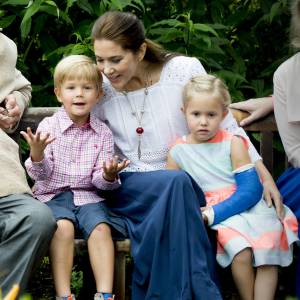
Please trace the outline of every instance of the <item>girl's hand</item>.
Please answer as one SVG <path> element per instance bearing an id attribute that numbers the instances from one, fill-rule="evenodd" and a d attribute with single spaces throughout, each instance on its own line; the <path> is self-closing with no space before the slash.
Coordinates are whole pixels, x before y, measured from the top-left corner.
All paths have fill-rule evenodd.
<path id="1" fill-rule="evenodd" d="M 284 207 L 282 202 L 282 198 L 278 189 L 274 181 L 272 180 L 264 180 L 263 185 L 264 189 L 263 194 L 264 194 L 264 198 L 268 206 L 270 207 L 274 204 L 278 218 L 281 220 L 283 220 L 285 214 Z"/>
<path id="2" fill-rule="evenodd" d="M 54 138 L 50 138 L 50 134 L 48 133 L 42 135 L 40 131 L 35 134 L 33 134 L 31 129 L 32 128 L 28 127 L 27 132 L 21 131 L 20 133 L 24 138 L 26 140 L 30 147 L 30 154 L 32 161 L 37 162 L 39 162 L 43 160 L 44 156 L 44 151 L 47 145 L 51 143 L 56 139 Z"/>
<path id="3" fill-rule="evenodd" d="M 118 173 L 129 165 L 130 161 L 126 159 L 120 162 L 118 156 L 114 156 L 114 157 L 106 162 L 103 162 L 103 176 L 105 180 L 110 181 L 114 181 L 117 177 Z"/>
<path id="4" fill-rule="evenodd" d="M 207 215 L 203 213 L 203 212 L 207 210 L 207 207 L 200 207 L 200 208 L 202 215 L 203 220 L 206 225 L 208 224 L 208 220 Z"/>

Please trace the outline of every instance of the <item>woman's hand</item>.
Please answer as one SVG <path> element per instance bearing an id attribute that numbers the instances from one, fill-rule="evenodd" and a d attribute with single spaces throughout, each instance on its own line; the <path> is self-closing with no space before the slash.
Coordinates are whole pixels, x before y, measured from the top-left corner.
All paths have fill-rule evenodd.
<path id="1" fill-rule="evenodd" d="M 118 156 L 114 156 L 114 157 L 106 162 L 103 162 L 103 176 L 105 180 L 110 181 L 114 181 L 117 177 L 119 172 L 128 166 L 130 162 L 129 160 L 125 159 L 123 161 L 119 162 L 119 160 Z"/>
<path id="2" fill-rule="evenodd" d="M 284 207 L 283 205 L 281 196 L 279 191 L 273 179 L 271 180 L 265 180 L 263 183 L 264 190 L 263 192 L 264 198 L 268 206 L 270 207 L 274 204 L 278 218 L 281 220 L 283 220 L 285 214 Z"/>
<path id="3" fill-rule="evenodd" d="M 35 134 L 33 134 L 31 128 L 27 127 L 27 132 L 21 131 L 20 133 L 24 138 L 26 140 L 30 147 L 30 155 L 33 162 L 39 162 L 43 160 L 44 156 L 44 151 L 47 145 L 51 143 L 56 139 L 54 138 L 50 138 L 50 134 L 48 133 L 42 135 L 40 131 Z"/>
<path id="4" fill-rule="evenodd" d="M 240 122 L 240 126 L 246 126 L 255 121 L 267 115 L 273 111 L 273 104 L 272 97 L 263 97 L 265 98 L 260 98 L 250 99 L 248 100 L 235 103 L 233 103 L 228 107 L 248 112 L 250 115 L 244 119 Z"/>
<path id="5" fill-rule="evenodd" d="M 2 107 L 0 107 L 0 127 L 6 129 L 12 128 L 17 124 L 21 117 L 21 111 L 16 101 L 14 94 L 10 94 L 5 99 Z"/>

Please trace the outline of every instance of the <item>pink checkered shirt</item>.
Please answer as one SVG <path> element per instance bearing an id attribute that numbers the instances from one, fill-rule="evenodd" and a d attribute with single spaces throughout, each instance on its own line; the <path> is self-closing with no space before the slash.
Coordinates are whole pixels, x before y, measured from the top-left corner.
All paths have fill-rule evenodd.
<path id="1" fill-rule="evenodd" d="M 58 112 L 51 117 L 45 118 L 39 125 L 38 130 L 45 133 L 49 132 L 51 136 L 56 138 L 53 142 L 46 147 L 44 158 L 41 162 L 32 162 L 31 157 L 26 160 L 25 165 L 28 173 L 35 182 L 33 189 L 34 195 L 42 202 L 46 202 L 52 199 L 56 194 L 66 190 L 72 190 L 74 194 L 74 203 L 78 206 L 90 203 L 100 202 L 104 199 L 97 195 L 96 188 L 104 190 L 112 190 L 120 186 L 119 181 L 109 182 L 104 179 L 102 166 L 104 161 L 112 157 L 114 153 L 114 146 L 112 133 L 108 127 L 102 122 L 91 115 L 89 123 L 80 127 L 76 126 L 69 117 L 63 108 L 60 108 Z"/>

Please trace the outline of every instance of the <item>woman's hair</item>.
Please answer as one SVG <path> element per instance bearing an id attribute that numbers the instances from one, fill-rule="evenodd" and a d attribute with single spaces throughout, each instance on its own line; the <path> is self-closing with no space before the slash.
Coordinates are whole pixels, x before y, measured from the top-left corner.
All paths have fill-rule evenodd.
<path id="1" fill-rule="evenodd" d="M 102 89 L 102 77 L 101 73 L 92 59 L 84 55 L 71 55 L 63 58 L 56 66 L 54 72 L 54 86 L 59 87 L 67 80 L 85 80 L 89 82 L 92 82 L 96 84 L 99 91 Z"/>
<path id="2" fill-rule="evenodd" d="M 300 49 L 300 0 L 294 0 L 292 3 L 291 8 L 291 12 L 292 16 L 291 19 L 290 34 L 290 38 L 292 46 L 296 48 L 296 49 Z"/>
<path id="3" fill-rule="evenodd" d="M 145 37 L 145 30 L 141 21 L 132 13 L 115 11 L 110 11 L 105 13 L 96 20 L 92 29 L 92 38 L 93 42 L 96 40 L 106 39 L 114 42 L 121 46 L 123 49 L 130 50 L 134 53 L 138 52 L 142 44 L 145 42 L 147 46 L 146 52 L 144 58 L 146 60 L 153 63 L 164 63 L 176 55 L 166 50 L 161 46 Z"/>
<path id="4" fill-rule="evenodd" d="M 190 101 L 192 97 L 200 93 L 211 93 L 212 97 L 219 98 L 225 109 L 231 102 L 231 98 L 227 87 L 224 82 L 220 79 L 212 75 L 201 75 L 192 78 L 185 86 L 183 90 L 183 101 L 185 105 Z"/>

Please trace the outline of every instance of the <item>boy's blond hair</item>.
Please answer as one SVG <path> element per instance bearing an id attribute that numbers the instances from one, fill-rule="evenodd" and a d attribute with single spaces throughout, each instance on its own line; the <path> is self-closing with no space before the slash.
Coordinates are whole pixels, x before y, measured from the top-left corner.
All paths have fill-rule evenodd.
<path id="1" fill-rule="evenodd" d="M 211 93 L 213 97 L 219 98 L 224 107 L 225 110 L 231 102 L 231 98 L 227 87 L 221 79 L 216 77 L 212 75 L 200 75 L 190 79 L 190 80 L 185 86 L 183 90 L 183 99 L 184 107 L 188 103 L 191 98 L 192 97 L 199 93 Z"/>
<path id="2" fill-rule="evenodd" d="M 84 55 L 71 55 L 65 57 L 56 65 L 54 73 L 54 87 L 58 88 L 67 80 L 84 80 L 95 83 L 99 91 L 103 90 L 102 89 L 102 75 L 100 71 L 95 64 L 92 59 Z"/>

